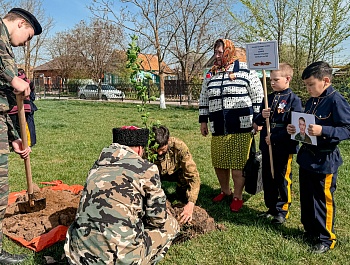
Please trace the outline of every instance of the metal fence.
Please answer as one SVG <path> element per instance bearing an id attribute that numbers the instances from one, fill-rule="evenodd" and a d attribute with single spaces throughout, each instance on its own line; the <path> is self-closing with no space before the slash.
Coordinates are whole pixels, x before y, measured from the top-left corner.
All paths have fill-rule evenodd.
<path id="1" fill-rule="evenodd" d="M 165 97 L 166 101 L 192 104 L 198 102 L 199 96 L 201 89 L 201 84 L 190 83 L 186 83 L 182 80 L 165 80 L 164 87 L 165 85 Z M 35 82 L 36 94 L 40 97 L 52 97 L 50 96 L 59 97 L 77 97 L 78 89 L 82 84 L 68 84 L 54 83 L 49 86 L 38 83 L 40 82 Z M 125 94 L 125 99 L 129 99 L 138 100 L 137 91 L 131 83 L 120 83 L 114 84 L 110 84 L 117 89 L 123 91 Z M 154 97 L 159 99 L 160 95 L 160 87 L 158 83 L 151 83 L 145 82 L 144 84 L 148 89 L 148 97 Z"/>
<path id="2" fill-rule="evenodd" d="M 182 80 L 165 80 L 165 98 L 169 100 L 177 101 L 181 102 L 179 103 L 186 102 L 191 103 L 198 102 L 199 96 L 201 89 L 202 85 L 201 84 L 191 83 L 186 83 Z"/>

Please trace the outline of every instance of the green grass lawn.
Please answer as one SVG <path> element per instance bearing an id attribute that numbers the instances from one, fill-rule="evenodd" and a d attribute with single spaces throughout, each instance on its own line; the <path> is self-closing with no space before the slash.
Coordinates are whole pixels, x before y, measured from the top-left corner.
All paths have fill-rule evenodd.
<path id="1" fill-rule="evenodd" d="M 150 116 L 168 127 L 172 135 L 180 138 L 187 143 L 197 165 L 201 178 L 202 185 L 197 204 L 205 209 L 217 222 L 225 225 L 227 229 L 206 234 L 183 244 L 172 246 L 161 264 L 253 264 L 349 264 L 350 254 L 350 157 L 350 147 L 348 141 L 341 143 L 341 148 L 344 164 L 340 169 L 336 194 L 337 211 L 335 228 L 338 241 L 335 249 L 323 255 L 310 254 L 310 246 L 302 240 L 303 229 L 300 220 L 298 181 L 298 172 L 296 162 L 293 168 L 294 177 L 293 190 L 293 199 L 290 218 L 286 224 L 280 227 L 273 226 L 267 221 L 258 219 L 257 214 L 265 210 L 262 193 L 254 196 L 244 193 L 245 205 L 239 213 L 232 213 L 229 208 L 229 202 L 215 204 L 210 200 L 221 190 L 211 164 L 210 153 L 210 137 L 202 137 L 199 130 L 197 109 L 168 106 L 166 110 L 161 110 L 155 105 L 149 105 Z M 112 142 L 112 128 L 127 125 L 141 125 L 141 118 L 135 105 L 126 103 L 46 100 L 38 100 L 36 103 L 39 109 L 35 114 L 35 121 L 37 129 L 37 144 L 33 149 L 31 160 L 33 179 L 35 183 L 59 179 L 68 184 L 84 184 L 87 173 L 103 148 Z M 43 256 L 52 256 L 58 261 L 63 253 L 63 242 L 59 243 L 39 253 L 35 253 L 5 238 L 4 249 L 12 253 L 27 253 L 31 258 L 23 264 L 43 264 Z M 26 184 L 23 160 L 11 152 L 9 167 L 10 191 L 26 190 Z M 168 185 L 164 187 L 168 192 L 175 191 L 174 186 Z"/>

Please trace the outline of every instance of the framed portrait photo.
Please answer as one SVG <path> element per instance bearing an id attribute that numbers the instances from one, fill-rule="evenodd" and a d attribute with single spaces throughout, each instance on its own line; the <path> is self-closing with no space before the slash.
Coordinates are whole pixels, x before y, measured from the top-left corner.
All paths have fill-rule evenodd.
<path id="1" fill-rule="evenodd" d="M 291 116 L 292 124 L 294 125 L 296 129 L 296 133 L 292 135 L 291 134 L 291 139 L 299 141 L 305 143 L 313 145 L 317 145 L 317 137 L 308 135 L 307 130 L 309 124 L 315 124 L 315 118 L 313 114 L 309 114 L 296 112 L 291 112 Z"/>

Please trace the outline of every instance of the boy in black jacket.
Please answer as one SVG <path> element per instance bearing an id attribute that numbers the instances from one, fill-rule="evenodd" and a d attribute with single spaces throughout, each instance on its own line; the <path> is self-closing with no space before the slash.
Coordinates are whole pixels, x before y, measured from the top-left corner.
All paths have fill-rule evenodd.
<path id="1" fill-rule="evenodd" d="M 317 238 L 318 242 L 313 248 L 314 253 L 322 253 L 334 248 L 336 241 L 336 237 L 334 233 L 335 206 L 334 197 L 334 192 L 336 189 L 336 184 L 338 168 L 343 163 L 338 146 L 341 141 L 350 138 L 350 106 L 343 96 L 339 93 L 331 86 L 332 74 L 332 69 L 328 63 L 321 61 L 310 64 L 303 72 L 302 78 L 311 97 L 307 101 L 304 112 L 315 115 L 315 124 L 309 124 L 307 129 L 309 136 L 317 136 L 317 146 L 304 143 L 300 149 L 297 156 L 297 162 L 299 165 L 301 221 L 308 237 Z M 289 124 L 287 130 L 289 134 L 295 134 L 295 125 Z"/>
<path id="2" fill-rule="evenodd" d="M 283 224 L 288 217 L 291 200 L 292 175 L 291 168 L 293 155 L 297 152 L 298 142 L 291 140 L 286 128 L 291 121 L 291 111 L 302 112 L 301 100 L 295 95 L 289 87 L 293 74 L 293 69 L 288 63 L 281 63 L 278 70 L 271 71 L 270 75 L 271 85 L 274 92 L 268 95 L 268 104 L 269 108 L 265 108 L 264 100 L 261 106 L 260 114 L 254 119 L 254 127 L 257 131 L 258 126 L 263 126 L 260 136 L 260 143 L 259 147 L 262 152 L 262 174 L 265 204 L 269 211 L 260 215 L 262 217 L 273 217 L 271 222 L 275 224 Z M 273 146 L 272 147 L 274 176 L 272 176 L 271 170 L 269 150 L 269 145 Z M 266 118 L 269 118 L 270 126 L 270 138 L 267 134 Z"/>

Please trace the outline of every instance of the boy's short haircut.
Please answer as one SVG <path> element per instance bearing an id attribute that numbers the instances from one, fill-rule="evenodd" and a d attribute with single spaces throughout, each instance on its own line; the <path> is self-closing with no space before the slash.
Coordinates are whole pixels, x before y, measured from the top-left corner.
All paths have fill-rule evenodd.
<path id="1" fill-rule="evenodd" d="M 305 68 L 302 74 L 302 80 L 304 80 L 309 78 L 312 76 L 317 79 L 321 81 L 324 77 L 328 77 L 331 81 L 332 79 L 332 67 L 326 62 L 322 61 L 318 61 L 311 64 Z"/>
<path id="2" fill-rule="evenodd" d="M 25 21 L 24 25 L 25 24 L 28 27 L 32 27 L 34 30 L 34 35 L 38 35 L 42 33 L 42 28 L 40 24 L 34 15 L 28 11 L 21 8 L 12 8 L 3 18 L 9 21 L 14 21 L 17 19 L 24 19 Z"/>
<path id="3" fill-rule="evenodd" d="M 271 72 L 277 72 L 277 71 L 281 73 L 281 76 L 285 77 L 290 76 L 292 79 L 293 75 L 293 69 L 291 65 L 287 63 L 280 63 L 279 65 L 279 69 L 277 70 L 271 70 Z"/>
<path id="4" fill-rule="evenodd" d="M 17 19 L 23 19 L 23 17 L 18 14 L 12 12 L 7 14 L 4 17 L 4 19 L 7 19 L 9 21 L 15 21 Z M 26 19 L 24 24 L 27 26 L 31 26 L 32 28 L 32 26 Z"/>
<path id="5" fill-rule="evenodd" d="M 160 125 L 162 126 L 153 126 L 152 129 L 153 133 L 154 131 L 155 137 L 155 143 L 153 142 L 152 141 L 151 146 L 153 146 L 156 142 L 159 146 L 157 147 L 160 148 L 168 144 L 168 142 L 170 135 L 169 131 L 167 127 Z"/>

